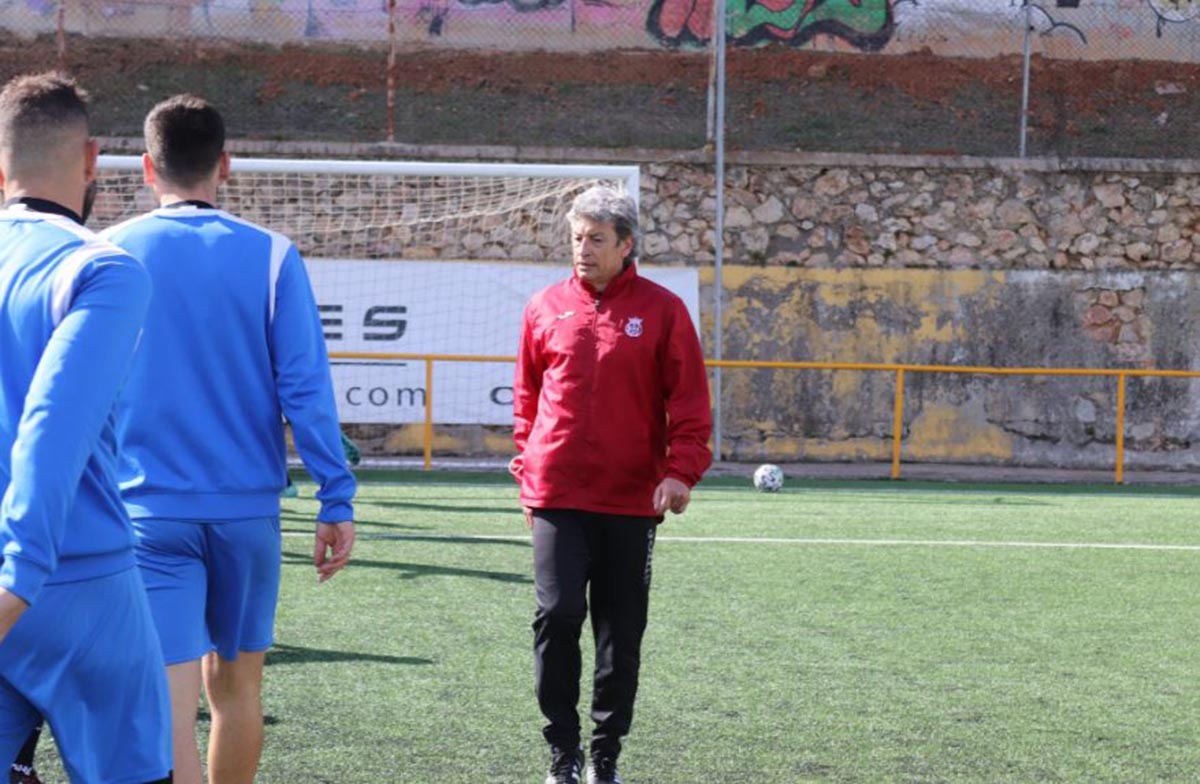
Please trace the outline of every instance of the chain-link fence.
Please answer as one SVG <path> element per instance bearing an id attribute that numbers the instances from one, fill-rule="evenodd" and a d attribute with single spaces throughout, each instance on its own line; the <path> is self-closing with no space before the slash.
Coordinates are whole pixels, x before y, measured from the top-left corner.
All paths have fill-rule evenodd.
<path id="1" fill-rule="evenodd" d="M 95 95 L 100 129 L 114 135 L 136 135 L 144 112 L 159 98 L 183 90 L 199 92 L 219 103 L 230 118 L 232 134 L 242 137 L 363 142 L 392 141 L 415 144 L 698 148 L 705 142 L 707 60 L 702 47 L 665 50 L 657 33 L 648 30 L 646 0 L 497 0 L 217 0 L 195 3 L 184 0 L 11 0 L 0 8 L 0 27 L 13 33 L 9 58 L 0 57 L 7 72 L 61 64 L 76 73 Z"/>
<path id="2" fill-rule="evenodd" d="M 763 5 L 730 5 L 727 15 L 730 43 L 776 42 L 775 49 L 731 50 L 728 94 L 730 143 L 733 148 L 886 153 L 1016 156 L 1024 151 L 1031 155 L 1195 158 L 1200 145 L 1188 130 L 1200 116 L 1200 70 L 1195 57 L 1200 36 L 1200 3 L 1168 0 L 933 0 L 862 3 L 825 2 L 769 13 Z"/>
<path id="3" fill-rule="evenodd" d="M 55 33 L 60 27 L 68 34 L 117 37 L 200 38 L 280 44 L 327 42 L 386 45 L 392 40 L 402 48 L 438 46 L 500 50 L 607 50 L 653 46 L 659 38 L 646 28 L 646 0 L 616 0 L 601 3 L 588 0 L 9 0 L 3 7 L 6 29 L 25 35 Z"/>
<path id="4" fill-rule="evenodd" d="M 712 66 L 713 2 L 687 0 L 0 0 L 0 27 L 12 33 L 5 71 L 62 62 L 96 92 L 104 132 L 135 135 L 144 110 L 161 96 L 184 89 L 205 93 L 226 107 L 236 136 L 441 144 L 697 149 L 712 141 Z M 730 149 L 994 155 L 1032 155 L 1127 157 L 1196 157 L 1200 138 L 1184 131 L 1200 119 L 1200 66 L 1195 61 L 1200 38 L 1200 2 L 1169 0 L 783 0 L 770 3 L 725 0 L 729 75 L 726 94 Z"/>

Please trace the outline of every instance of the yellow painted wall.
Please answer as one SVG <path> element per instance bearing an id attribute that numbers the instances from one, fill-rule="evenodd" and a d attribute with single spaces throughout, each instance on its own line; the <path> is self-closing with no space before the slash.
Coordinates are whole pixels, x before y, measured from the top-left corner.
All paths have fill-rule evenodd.
<path id="1" fill-rule="evenodd" d="M 962 308 L 992 309 L 1004 294 L 1004 271 L 893 269 L 827 269 L 727 266 L 724 271 L 724 358 L 735 359 L 929 364 L 949 358 L 956 346 L 982 337 L 966 333 Z M 734 456 L 794 460 L 856 461 L 890 459 L 895 377 L 890 372 L 762 370 L 727 369 L 723 373 L 725 435 Z M 942 399 L 935 385 L 926 384 L 921 400 L 906 395 L 904 453 L 907 460 L 1002 461 L 1012 457 L 1013 436 L 989 422 L 979 401 Z M 711 287 L 714 278 L 712 270 L 701 270 L 702 286 Z M 711 336 L 711 314 L 705 331 Z"/>

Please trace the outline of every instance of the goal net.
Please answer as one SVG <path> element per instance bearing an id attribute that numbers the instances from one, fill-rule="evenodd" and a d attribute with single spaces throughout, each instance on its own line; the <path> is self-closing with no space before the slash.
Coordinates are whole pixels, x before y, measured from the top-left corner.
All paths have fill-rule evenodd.
<path id="1" fill-rule="evenodd" d="M 439 427 L 436 437 L 439 453 L 501 453 L 511 448 L 505 428 L 511 424 L 512 362 L 481 360 L 514 356 L 524 302 L 533 292 L 569 274 L 570 245 L 565 216 L 575 195 L 600 182 L 636 195 L 639 181 L 637 167 L 234 159 L 230 180 L 220 190 L 218 207 L 291 237 L 306 261 L 324 327 L 341 419 L 373 454 L 410 454 L 422 451 L 427 407 Z M 100 229 L 156 207 L 155 201 L 142 180 L 139 156 L 101 156 L 99 191 L 91 225 Z"/>

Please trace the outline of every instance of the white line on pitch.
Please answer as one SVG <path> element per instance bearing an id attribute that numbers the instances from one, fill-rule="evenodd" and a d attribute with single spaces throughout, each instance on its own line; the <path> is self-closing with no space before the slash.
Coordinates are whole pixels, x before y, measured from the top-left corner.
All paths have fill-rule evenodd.
<path id="1" fill-rule="evenodd" d="M 1200 552 L 1200 545 L 1147 544 L 1143 543 L 1090 543 L 960 540 L 859 539 L 836 538 L 728 537 L 659 536 L 656 541 L 701 544 L 744 544 L 862 546 L 923 547 L 949 547 L 1075 549 Z M 529 535 L 433 534 L 388 534 L 362 533 L 358 538 L 372 540 L 412 540 L 419 541 L 442 540 L 452 542 L 456 540 L 499 541 L 529 541 Z M 284 532 L 284 537 L 305 537 L 311 534 L 297 532 Z"/>
<path id="2" fill-rule="evenodd" d="M 702 543 L 758 543 L 781 544 L 823 545 L 880 546 L 949 547 L 994 547 L 1017 548 L 1141 550 L 1158 550 L 1200 552 L 1200 545 L 1185 545 L 1126 543 L 1025 542 L 1021 541 L 952 540 L 865 539 L 745 537 L 660 537 L 657 541 L 672 541 Z"/>

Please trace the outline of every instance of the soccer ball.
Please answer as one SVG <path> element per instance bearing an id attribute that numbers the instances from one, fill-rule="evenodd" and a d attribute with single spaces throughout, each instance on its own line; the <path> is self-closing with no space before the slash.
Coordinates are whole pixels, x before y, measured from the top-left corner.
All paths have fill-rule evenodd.
<path id="1" fill-rule="evenodd" d="M 756 469 L 753 475 L 753 483 L 756 489 L 762 492 L 777 492 L 782 489 L 784 481 L 784 475 L 782 470 L 777 465 L 771 464 L 763 464 Z"/>

